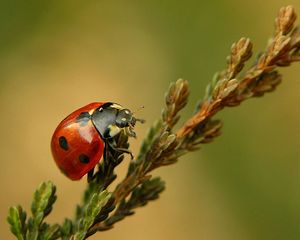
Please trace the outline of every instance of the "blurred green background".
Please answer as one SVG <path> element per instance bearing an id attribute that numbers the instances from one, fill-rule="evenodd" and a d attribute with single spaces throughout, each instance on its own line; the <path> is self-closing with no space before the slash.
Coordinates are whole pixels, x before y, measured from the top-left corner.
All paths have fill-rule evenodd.
<path id="1" fill-rule="evenodd" d="M 252 38 L 256 52 L 263 48 L 273 31 L 274 18 L 279 8 L 288 2 L 279 0 L 265 1 L 240 1 L 236 0 L 220 1 L 162 1 L 42 1 L 32 0 L 22 1 L 0 1 L 0 104 L 2 112 L 0 120 L 2 137 L 0 141 L 1 160 L 0 239 L 13 239 L 5 220 L 9 206 L 19 204 L 29 210 L 33 192 L 41 181 L 50 179 L 58 186 L 58 199 L 53 212 L 47 219 L 51 222 L 62 222 L 64 217 L 73 217 L 75 204 L 80 201 L 86 181 L 72 182 L 62 175 L 53 162 L 49 148 L 49 143 L 52 133 L 58 122 L 75 109 L 93 101 L 115 101 L 134 110 L 143 104 L 146 108 L 138 114 L 147 120 L 146 124 L 137 127 L 138 139 L 131 142 L 134 152 L 138 151 L 139 142 L 145 135 L 148 127 L 160 114 L 164 94 L 170 82 L 180 78 L 188 79 L 192 90 L 189 106 L 183 114 L 185 118 L 191 113 L 197 100 L 203 96 L 205 86 L 215 72 L 223 68 L 232 42 L 243 36 Z M 253 99 L 236 108 L 227 109 L 217 116 L 225 122 L 222 136 L 200 150 L 183 158 L 178 164 L 154 172 L 167 181 L 167 189 L 159 200 L 137 210 L 136 214 L 117 224 L 113 230 L 97 234 L 90 239 L 160 239 L 251 240 L 292 240 L 300 239 L 300 126 L 300 64 L 296 64 L 282 71 L 285 80 L 275 93 L 266 95 L 263 99 Z M 300 15 L 300 0 L 290 0 L 287 4 L 293 4 Z M 120 175 L 124 174 L 126 163 L 120 168 Z"/>

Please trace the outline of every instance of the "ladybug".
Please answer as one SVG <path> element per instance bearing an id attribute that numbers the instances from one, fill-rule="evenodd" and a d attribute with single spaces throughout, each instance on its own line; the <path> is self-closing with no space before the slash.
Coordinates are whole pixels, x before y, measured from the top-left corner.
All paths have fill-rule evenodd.
<path id="1" fill-rule="evenodd" d="M 123 131 L 129 136 L 136 137 L 135 133 L 133 129 L 137 121 L 143 122 L 143 120 L 135 118 L 130 110 L 125 108 L 118 104 L 110 102 L 94 102 L 96 103 L 91 103 L 73 112 L 62 121 L 60 123 L 57 127 L 52 137 L 51 144 L 52 155 L 58 167 L 66 176 L 72 180 L 79 180 L 86 174 L 93 171 L 94 167 L 98 164 L 105 150 L 105 144 L 112 144 L 108 141 L 118 134 Z"/>

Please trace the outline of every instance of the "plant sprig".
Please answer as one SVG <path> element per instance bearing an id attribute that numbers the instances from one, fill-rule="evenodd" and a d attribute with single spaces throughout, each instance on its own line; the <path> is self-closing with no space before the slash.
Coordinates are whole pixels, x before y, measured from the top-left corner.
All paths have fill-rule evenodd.
<path id="1" fill-rule="evenodd" d="M 252 57 L 252 42 L 247 38 L 242 38 L 232 45 L 230 54 L 227 58 L 227 65 L 226 69 L 216 74 L 211 82 L 207 86 L 204 97 L 198 105 L 194 114 L 179 127 L 175 129 L 180 117 L 179 113 L 187 104 L 190 91 L 187 81 L 181 79 L 171 84 L 165 96 L 165 104 L 160 119 L 153 124 L 141 145 L 140 151 L 136 158 L 130 161 L 127 173 L 124 179 L 119 181 L 118 185 L 110 193 L 108 190 L 111 183 L 117 179 L 114 169 L 124 160 L 124 154 L 111 149 L 107 150 L 103 160 L 99 165 L 93 179 L 88 184 L 84 195 L 82 204 L 77 206 L 76 216 L 74 220 L 66 219 L 61 226 L 57 224 L 51 225 L 44 222 L 45 217 L 49 214 L 56 199 L 55 187 L 51 182 L 43 183 L 35 193 L 32 205 L 32 216 L 26 221 L 26 212 L 19 206 L 10 208 L 7 220 L 11 226 L 11 230 L 18 240 L 70 239 L 77 240 L 85 239 L 99 231 L 104 231 L 110 229 L 118 222 L 133 214 L 138 207 L 144 206 L 149 202 L 157 199 L 165 187 L 165 182 L 158 177 L 150 175 L 156 168 L 176 163 L 181 156 L 191 151 L 198 149 L 203 145 L 212 141 L 221 134 L 222 122 L 213 118 L 217 113 L 226 107 L 233 107 L 252 97 L 261 97 L 266 93 L 275 90 L 282 78 L 278 71 L 279 67 L 288 66 L 295 62 L 300 60 L 300 27 L 294 27 L 296 16 L 293 6 L 281 7 L 275 22 L 275 28 L 274 35 L 269 41 L 265 50 L 258 54 L 254 63 L 249 69 L 244 70 L 245 63 Z M 122 133 L 113 139 L 118 147 L 125 149 L 129 149 L 128 137 Z"/>
<path id="2" fill-rule="evenodd" d="M 294 23 L 296 19 L 296 14 L 292 6 L 288 6 L 281 8 L 275 21 L 275 30 L 274 35 L 269 41 L 265 51 L 259 54 L 253 66 L 243 74 L 238 75 L 241 71 L 245 63 L 252 54 L 252 44 L 249 39 L 242 38 L 231 46 L 231 53 L 227 58 L 228 66 L 226 70 L 216 76 L 212 82 L 208 85 L 205 97 L 198 111 L 181 127 L 177 133 L 177 138 L 183 138 L 194 130 L 196 126 L 200 125 L 209 119 L 225 107 L 236 106 L 245 100 L 250 98 L 263 96 L 265 93 L 273 91 L 281 81 L 281 77 L 276 68 L 283 66 L 288 66 L 293 63 L 300 60 L 300 33 L 299 26 L 294 27 Z"/>

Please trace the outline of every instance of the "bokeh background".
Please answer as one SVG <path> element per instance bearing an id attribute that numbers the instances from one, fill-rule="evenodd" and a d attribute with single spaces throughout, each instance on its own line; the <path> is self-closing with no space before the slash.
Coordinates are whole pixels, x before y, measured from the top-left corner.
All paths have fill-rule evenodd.
<path id="1" fill-rule="evenodd" d="M 73 217 L 75 204 L 80 201 L 85 181 L 73 182 L 64 177 L 57 169 L 50 154 L 49 143 L 54 127 L 71 111 L 92 101 L 114 101 L 135 110 L 143 104 L 146 108 L 137 114 L 147 120 L 146 124 L 137 127 L 138 139 L 131 141 L 132 149 L 137 153 L 139 144 L 151 124 L 160 114 L 164 94 L 170 82 L 180 78 L 188 79 L 192 90 L 189 107 L 183 113 L 184 118 L 190 115 L 197 100 L 203 96 L 205 86 L 215 72 L 223 68 L 232 42 L 243 36 L 252 38 L 256 51 L 263 49 L 273 30 L 273 22 L 279 8 L 287 4 L 293 4 L 300 15 L 300 0 L 244 1 L 235 0 L 219 1 L 173 1 L 169 0 L 153 1 L 39 1 L 35 0 L 19 1 L 2 1 L 0 3 L 0 92 L 1 126 L 0 151 L 1 155 L 0 180 L 1 191 L 0 204 L 0 239 L 14 239 L 5 220 L 9 206 L 19 204 L 29 210 L 33 192 L 40 182 L 51 179 L 58 186 L 58 199 L 53 212 L 48 218 L 48 222 L 62 222 L 63 217 Z M 277 91 L 262 98 L 250 100 L 237 108 L 227 109 L 217 116 L 225 122 L 222 136 L 199 151 L 182 158 L 178 164 L 158 170 L 153 175 L 160 175 L 167 183 L 167 188 L 159 200 L 137 210 L 136 214 L 117 224 L 113 230 L 94 235 L 91 239 L 158 239 L 251 240 L 287 240 L 300 239 L 300 126 L 300 63 L 282 70 L 284 81 Z M 120 175 L 126 168 L 126 162 L 121 166 Z"/>

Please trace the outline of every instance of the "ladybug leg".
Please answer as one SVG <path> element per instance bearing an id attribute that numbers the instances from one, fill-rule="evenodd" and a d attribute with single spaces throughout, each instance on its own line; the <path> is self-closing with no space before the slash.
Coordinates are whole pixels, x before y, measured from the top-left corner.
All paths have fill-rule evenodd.
<path id="1" fill-rule="evenodd" d="M 131 151 L 125 148 L 120 148 L 116 146 L 111 142 L 108 140 L 106 142 L 107 146 L 108 146 L 113 150 L 117 152 L 124 153 L 126 153 L 130 155 L 132 160 L 134 157 Z"/>
<path id="2" fill-rule="evenodd" d="M 94 168 L 90 170 L 87 175 L 87 180 L 89 184 L 91 182 L 95 179 L 96 175 L 94 175 Z"/>

